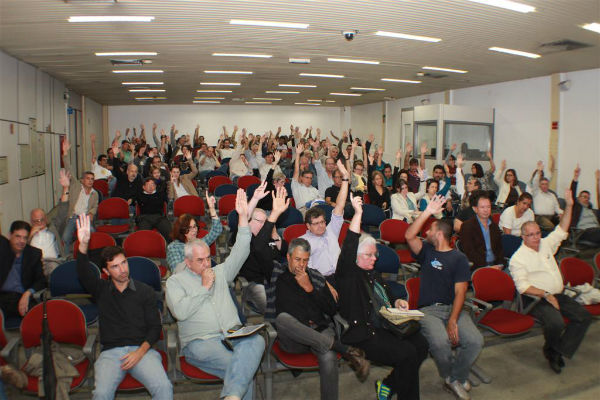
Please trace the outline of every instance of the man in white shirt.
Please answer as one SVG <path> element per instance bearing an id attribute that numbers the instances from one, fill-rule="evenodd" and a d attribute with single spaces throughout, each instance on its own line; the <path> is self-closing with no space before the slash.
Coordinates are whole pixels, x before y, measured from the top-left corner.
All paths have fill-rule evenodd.
<path id="1" fill-rule="evenodd" d="M 530 208 L 533 200 L 531 194 L 525 192 L 520 195 L 516 204 L 507 208 L 502 212 L 499 223 L 499 227 L 502 229 L 504 234 L 509 234 L 515 236 L 521 236 L 521 228 L 523 224 L 529 221 L 534 221 L 535 217 L 533 212 Z"/>
<path id="2" fill-rule="evenodd" d="M 522 225 L 523 244 L 514 254 L 510 261 L 510 271 L 519 293 L 541 298 L 531 311 L 531 315 L 543 322 L 545 342 L 543 350 L 544 356 L 548 359 L 551 369 L 558 374 L 564 366 L 563 356 L 571 359 L 583 339 L 591 320 L 591 314 L 568 295 L 563 293 L 564 287 L 562 277 L 554 256 L 563 240 L 567 238 L 574 202 L 570 190 L 566 190 L 565 197 L 567 204 L 559 225 L 547 237 L 542 239 L 540 227 L 534 222 L 528 222 Z M 530 301 L 530 297 L 525 297 L 524 301 Z M 567 324 L 563 317 L 569 319 Z"/>
<path id="3" fill-rule="evenodd" d="M 533 198 L 533 210 L 535 214 L 535 220 L 543 230 L 551 231 L 557 225 L 563 212 L 559 205 L 557 197 L 553 193 L 549 191 L 549 179 L 542 176 L 541 170 L 538 169 L 535 173 L 533 178 L 531 181 L 531 188 L 530 188 Z"/>
<path id="4" fill-rule="evenodd" d="M 300 176 L 299 156 L 304 150 L 304 145 L 299 143 L 296 147 L 296 157 L 294 163 L 294 173 L 291 182 L 292 193 L 297 209 L 304 215 L 307 209 L 306 204 L 318 198 L 319 198 L 319 191 L 311 185 L 313 174 L 310 170 L 303 170 Z"/>
<path id="5" fill-rule="evenodd" d="M 282 172 L 281 168 L 274 161 L 275 158 L 273 152 L 267 152 L 264 158 L 263 162 L 259 167 L 260 177 L 262 181 L 266 180 L 268 174 L 272 167 L 274 170 L 274 175 L 278 174 Z M 280 158 L 284 156 L 281 155 Z"/>

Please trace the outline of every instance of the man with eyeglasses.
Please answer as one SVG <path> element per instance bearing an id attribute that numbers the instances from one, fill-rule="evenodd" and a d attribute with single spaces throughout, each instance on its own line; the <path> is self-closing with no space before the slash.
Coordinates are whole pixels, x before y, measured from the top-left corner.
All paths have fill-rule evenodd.
<path id="1" fill-rule="evenodd" d="M 185 269 L 169 278 L 166 284 L 166 302 L 173 315 L 178 321 L 178 330 L 182 352 L 187 362 L 225 380 L 220 397 L 227 400 L 252 399 L 253 395 L 252 381 L 262 358 L 265 345 L 262 336 L 256 334 L 232 340 L 228 342 L 223 341 L 229 330 L 241 324 L 236 307 L 232 299 L 229 288 L 250 252 L 251 235 L 248 225 L 248 205 L 246 195 L 243 189 L 238 189 L 235 208 L 239 216 L 238 230 L 236 242 L 227 258 L 223 263 L 211 268 L 210 250 L 207 244 L 199 240 L 188 241 L 185 246 Z"/>
<path id="2" fill-rule="evenodd" d="M 554 256 L 563 240 L 567 238 L 572 215 L 574 202 L 571 191 L 567 190 L 565 194 L 566 206 L 559 225 L 546 237 L 542 239 L 539 225 L 534 222 L 527 222 L 521 227 L 523 243 L 510 259 L 509 269 L 519 293 L 529 295 L 524 297 L 524 302 L 531 303 L 531 295 L 540 299 L 530 312 L 534 317 L 543 322 L 545 342 L 543 349 L 543 353 L 549 363 L 550 367 L 555 373 L 560 374 L 564 365 L 563 356 L 571 359 L 582 341 L 591 321 L 591 316 L 587 310 L 564 292 L 563 279 Z"/>
<path id="3" fill-rule="evenodd" d="M 582 190 L 579 194 L 573 207 L 573 219 L 569 228 L 575 228 L 579 230 L 583 230 L 583 233 L 579 236 L 579 240 L 594 243 L 600 247 L 600 216 L 597 211 L 593 210 L 591 201 L 591 193 L 586 190 Z M 571 189 L 573 200 L 577 189 L 578 179 L 581 171 L 579 165 L 577 165 L 571 185 Z M 595 174 L 597 201 L 600 204 L 600 170 L 596 170 Z"/>

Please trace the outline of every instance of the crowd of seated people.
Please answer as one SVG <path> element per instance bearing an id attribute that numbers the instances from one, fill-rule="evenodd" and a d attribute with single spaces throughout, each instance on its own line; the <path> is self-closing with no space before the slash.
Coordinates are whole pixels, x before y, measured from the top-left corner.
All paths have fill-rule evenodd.
<path id="1" fill-rule="evenodd" d="M 239 276 L 248 283 L 242 296 L 277 329 L 280 348 L 289 353 L 315 353 L 320 369 L 322 399 L 338 399 L 338 354 L 347 361 L 360 381 L 367 379 L 371 362 L 393 367 L 389 375 L 375 380 L 377 398 L 419 399 L 419 368 L 429 351 L 435 360 L 443 385 L 459 399 L 470 399 L 468 373 L 483 348 L 483 338 L 463 308 L 473 270 L 488 267 L 502 270 L 513 277 L 519 293 L 542 299 L 530 312 L 544 323 L 545 344 L 543 353 L 553 371 L 559 373 L 582 341 L 591 319 L 584 309 L 562 293 L 564 288 L 554 256 L 568 235 L 600 248 L 600 216 L 592 206 L 590 190 L 576 191 L 581 171 L 577 166 L 562 209 L 556 194 L 548 189 L 554 170 L 553 161 L 547 176 L 540 161 L 525 185 L 503 159 L 498 170 L 489 152 L 489 170 L 474 162 L 469 175 L 464 173 L 465 157 L 452 144 L 444 162 L 433 167 L 430 175 L 426 167 L 427 143 L 419 145 L 419 158 L 414 157 L 412 144 L 396 151 L 393 165 L 384 160 L 384 149 L 371 134 L 363 143 L 350 132 L 322 138 L 321 131 L 290 126 L 289 136 L 280 129 L 260 135 L 235 127 L 230 135 L 224 126 L 216 144 L 208 144 L 197 126 L 193 136 L 179 133 L 173 124 L 168 135 L 152 126 L 153 147 L 146 139 L 145 127 L 127 129 L 123 141 L 118 130 L 106 154 L 97 154 L 92 134 L 92 166 L 76 180 L 68 162 L 70 143 L 65 140 L 61 149 L 65 168 L 59 172 L 62 192 L 55 216 L 50 223 L 43 209 L 31 209 L 31 222 L 14 221 L 7 239 L 0 237 L 0 305 L 5 316 L 23 317 L 39 300 L 34 294 L 47 286 L 53 269 L 74 256 L 80 281 L 99 306 L 101 354 L 96 362 L 94 398 L 112 398 L 126 371 L 141 382 L 155 398 L 172 399 L 172 387 L 152 347 L 158 340 L 161 322 L 146 285 L 130 278 L 126 252 L 119 246 L 106 246 L 95 260 L 109 279 L 103 280 L 90 273 L 90 239 L 97 226 L 130 221 L 97 221 L 98 205 L 110 197 L 124 199 L 130 210 L 132 230 L 155 230 L 164 238 L 167 265 L 166 304 L 177 324 L 181 353 L 191 365 L 224 379 L 222 399 L 252 399 L 253 381 L 266 345 L 260 334 L 222 343 L 226 332 L 242 324 L 230 286 Z M 406 243 L 420 267 L 420 331 L 401 338 L 388 329 L 378 310 L 383 307 L 409 308 L 406 300 L 395 297 L 374 267 L 378 256 L 375 238 L 360 230 L 366 202 L 381 209 L 387 218 L 407 222 Z M 260 183 L 249 196 L 240 188 L 235 195 L 236 226 L 228 226 L 232 245 L 229 255 L 214 267 L 210 247 L 223 236 L 223 221 L 219 218 L 217 198 L 207 189 L 212 175 L 228 176 L 235 187 L 243 176 L 255 176 Z M 285 244 L 278 223 L 290 207 L 301 212 L 307 232 Z M 174 202 L 192 196 L 208 210 L 206 218 L 188 213 L 172 216 Z M 502 235 L 522 237 L 522 244 L 511 259 L 505 258 Z M 349 323 L 340 333 L 335 321 L 336 313 Z M 108 194 L 95 189 L 95 181 L 106 180 Z M 600 202 L 600 171 L 596 171 L 596 203 Z M 344 240 L 339 240 L 345 220 L 350 222 Z M 211 224 L 203 236 L 199 234 L 200 224 Z M 323 204 L 333 208 L 326 214 Z"/>

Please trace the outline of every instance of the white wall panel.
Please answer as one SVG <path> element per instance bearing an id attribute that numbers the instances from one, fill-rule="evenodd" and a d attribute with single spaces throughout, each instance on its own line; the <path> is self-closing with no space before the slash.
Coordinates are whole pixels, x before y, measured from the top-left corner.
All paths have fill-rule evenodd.
<path id="1" fill-rule="evenodd" d="M 28 123 L 28 119 L 36 116 L 36 71 L 34 67 L 23 62 L 18 62 L 18 121 L 21 122 Z"/>
<path id="2" fill-rule="evenodd" d="M 65 112 L 65 104 L 63 96 L 65 89 L 65 85 L 61 82 L 55 79 L 52 79 L 52 131 L 58 133 L 66 133 Z"/>
<path id="3" fill-rule="evenodd" d="M 0 51 L 0 118 L 13 120 L 17 119 L 18 93 L 17 87 L 18 83 L 18 61 L 15 59 Z"/>
<path id="4" fill-rule="evenodd" d="M 18 164 L 18 134 L 16 128 L 14 134 L 9 134 L 9 127 L 10 123 L 1 121 L 0 124 L 0 143 L 3 143 L 0 147 L 0 156 L 8 156 L 8 174 L 9 182 L 0 186 L 0 208 L 2 231 L 4 233 L 8 231 L 10 224 L 13 220 L 22 218 L 22 206 Z"/>

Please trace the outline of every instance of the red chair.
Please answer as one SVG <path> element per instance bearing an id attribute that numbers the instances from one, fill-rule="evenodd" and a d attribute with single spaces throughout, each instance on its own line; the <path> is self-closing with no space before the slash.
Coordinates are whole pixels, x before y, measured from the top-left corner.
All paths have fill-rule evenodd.
<path id="1" fill-rule="evenodd" d="M 407 243 L 405 236 L 406 231 L 410 225 L 405 221 L 393 219 L 387 219 L 382 222 L 379 227 L 380 235 L 380 239 L 393 247 L 395 245 L 406 245 Z M 409 249 L 405 248 L 395 249 L 401 263 L 405 264 L 410 263 L 414 263 L 417 261 L 413 258 Z"/>
<path id="2" fill-rule="evenodd" d="M 430 228 L 434 221 L 435 223 L 436 219 L 431 217 L 430 218 L 426 220 L 422 227 L 420 232 L 420 236 L 423 238 L 426 238 L 426 234 L 427 232 Z"/>
<path id="3" fill-rule="evenodd" d="M 216 241 L 209 246 L 210 250 L 210 255 L 214 257 L 215 255 L 216 257 Z M 208 234 L 209 232 L 210 231 L 198 229 L 200 230 L 197 231 L 197 238 L 202 238 Z"/>
<path id="4" fill-rule="evenodd" d="M 205 216 L 205 206 L 203 201 L 201 197 L 191 195 L 188 195 L 177 198 L 173 204 L 173 209 L 174 217 L 178 217 L 186 213 L 191 215 L 195 217 L 201 217 Z M 196 220 L 199 229 L 206 227 L 206 223 L 202 221 Z"/>
<path id="5" fill-rule="evenodd" d="M 218 200 L 218 215 L 226 217 L 231 211 L 236 209 L 235 208 L 236 194 L 229 194 L 222 197 Z M 226 225 L 227 221 L 226 220 L 222 222 Z"/>
<path id="6" fill-rule="evenodd" d="M 143 257 L 160 259 L 161 263 L 159 267 L 161 278 L 165 277 L 167 271 L 167 267 L 163 263 L 166 258 L 166 242 L 162 236 L 157 232 L 149 230 L 139 230 L 129 235 L 123 242 L 123 248 L 127 257 L 139 256 Z"/>
<path id="7" fill-rule="evenodd" d="M 256 184 L 260 185 L 261 184 L 261 180 L 257 177 L 252 175 L 245 175 L 247 176 L 243 176 L 238 179 L 237 184 L 238 188 L 245 190 L 252 184 Z"/>
<path id="8" fill-rule="evenodd" d="M 129 232 L 130 228 L 129 222 L 117 225 L 111 225 L 109 220 L 118 219 L 129 220 L 129 205 L 124 199 L 115 197 L 102 200 L 98 206 L 96 218 L 97 222 L 103 221 L 104 225 L 96 225 L 96 231 L 114 235 Z"/>
<path id="9" fill-rule="evenodd" d="M 92 250 L 99 249 L 105 247 L 112 246 L 116 246 L 116 242 L 114 238 L 107 233 L 99 232 L 92 232 L 90 237 L 90 241 L 88 246 L 88 250 Z M 77 252 L 79 248 L 79 242 L 76 238 L 73 249 L 73 257 L 76 258 L 77 256 Z"/>
<path id="10" fill-rule="evenodd" d="M 108 181 L 104 179 L 95 179 L 93 183 L 93 188 L 100 192 L 103 197 L 105 198 L 109 197 L 109 190 Z"/>
<path id="11" fill-rule="evenodd" d="M 233 183 L 229 177 L 223 176 L 215 176 L 211 178 L 210 178 L 208 182 L 208 189 L 209 193 L 213 193 L 216 188 L 217 187 L 223 184 L 231 184 Z"/>
<path id="12" fill-rule="evenodd" d="M 47 311 L 49 328 L 52 335 L 52 340 L 60 344 L 69 344 L 84 348 L 84 350 L 92 348 L 91 344 L 95 339 L 95 335 L 87 335 L 86 321 L 83 312 L 74 304 L 66 300 L 59 299 L 47 300 Z M 22 343 L 25 349 L 41 346 L 43 304 L 38 304 L 29 311 L 23 319 L 20 328 Z M 87 358 L 75 366 L 80 376 L 72 378 L 71 389 L 75 389 L 83 383 L 90 368 L 93 354 L 86 354 Z M 24 390 L 30 394 L 38 395 L 38 376 L 28 376 L 27 386 Z M 24 370 L 26 364 L 21 368 Z"/>
<path id="13" fill-rule="evenodd" d="M 338 240 L 340 247 L 342 246 L 343 242 L 344 241 L 350 225 L 348 222 L 344 222 L 341 228 Z"/>
<path id="14" fill-rule="evenodd" d="M 498 225 L 500 221 L 501 214 L 499 213 L 496 213 L 492 214 L 491 218 L 494 223 Z"/>
<path id="15" fill-rule="evenodd" d="M 500 336 L 507 337 L 525 334 L 533 328 L 535 321 L 533 317 L 529 315 L 525 315 L 511 310 L 510 306 L 515 299 L 516 288 L 513 281 L 509 275 L 499 270 L 488 267 L 477 269 L 472 276 L 472 281 L 474 293 L 472 300 L 479 307 L 479 311 L 476 314 L 475 322 L 480 326 Z M 502 301 L 502 305 L 495 307 L 490 302 L 497 302 Z"/>
<path id="16" fill-rule="evenodd" d="M 600 269 L 600 252 L 598 252 L 594 257 L 594 262 L 596 270 L 597 271 L 599 271 Z"/>
<path id="17" fill-rule="evenodd" d="M 370 199 L 370 195 L 369 197 L 368 193 L 364 193 L 363 198 L 364 205 L 365 204 L 371 204 Z"/>
<path id="18" fill-rule="evenodd" d="M 414 277 L 407 280 L 405 286 L 408 296 L 409 309 L 418 309 L 418 302 L 420 291 L 420 277 Z"/>
<path id="19" fill-rule="evenodd" d="M 288 244 L 294 239 L 299 237 L 303 235 L 307 232 L 308 228 L 307 230 L 306 224 L 296 224 L 288 226 L 284 231 L 283 234 L 283 238 Z"/>
<path id="20" fill-rule="evenodd" d="M 580 259 L 573 257 L 566 257 L 560 261 L 560 269 L 563 279 L 564 284 L 570 284 L 572 287 L 588 283 L 593 286 L 598 281 L 595 277 L 595 272 L 592 266 Z M 600 316 L 600 304 L 583 305 L 593 316 Z"/>

